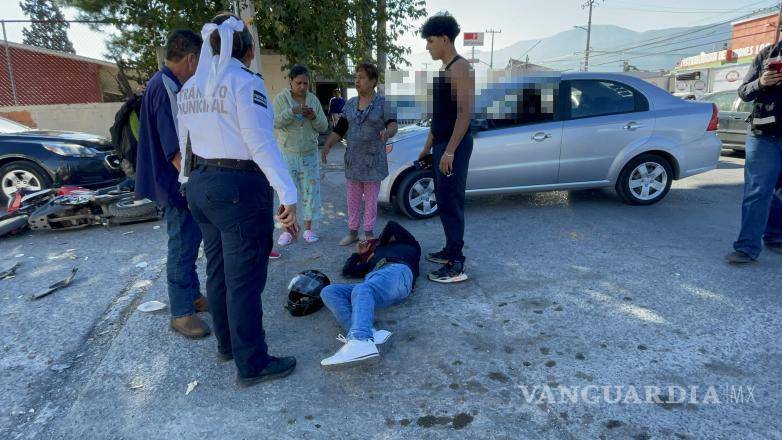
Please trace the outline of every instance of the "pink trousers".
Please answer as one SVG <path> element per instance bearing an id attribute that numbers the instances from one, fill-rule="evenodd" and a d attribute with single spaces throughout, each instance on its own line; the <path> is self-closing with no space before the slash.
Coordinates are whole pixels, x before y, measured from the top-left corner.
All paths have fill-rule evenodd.
<path id="1" fill-rule="evenodd" d="M 348 217 L 349 229 L 356 232 L 359 228 L 359 218 L 362 202 L 364 206 L 364 213 L 363 215 L 365 231 L 372 231 L 375 225 L 377 216 L 377 204 L 379 191 L 381 182 L 377 181 L 358 181 L 347 179 L 347 195 Z"/>

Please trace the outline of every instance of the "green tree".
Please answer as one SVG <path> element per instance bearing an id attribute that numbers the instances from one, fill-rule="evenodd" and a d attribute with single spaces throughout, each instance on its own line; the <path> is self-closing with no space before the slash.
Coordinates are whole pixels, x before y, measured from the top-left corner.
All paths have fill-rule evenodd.
<path id="1" fill-rule="evenodd" d="M 25 27 L 22 31 L 23 35 L 23 43 L 34 46 L 64 52 L 75 53 L 74 47 L 69 39 L 67 34 L 70 24 L 66 22 L 61 10 L 57 4 L 50 0 L 25 0 L 20 2 L 20 6 L 24 13 L 34 21 L 29 28 Z"/>
<path id="2" fill-rule="evenodd" d="M 321 76 L 339 80 L 350 74 L 350 66 L 355 62 L 385 60 L 392 69 L 407 63 L 404 58 L 411 51 L 396 44 L 398 37 L 411 30 L 413 21 L 425 15 L 425 0 L 263 0 L 255 3 L 258 7 L 255 22 L 262 48 L 275 50 L 289 60 L 285 68 L 297 63 L 306 65 Z M 148 77 L 157 70 L 155 48 L 164 45 L 166 34 L 173 28 L 189 28 L 198 31 L 201 26 L 220 11 L 229 9 L 233 1 L 227 0 L 60 0 L 80 10 L 82 18 L 102 21 L 115 27 L 118 31 L 109 37 L 108 45 L 109 55 L 116 60 L 123 60 L 129 69 L 138 72 L 138 80 Z"/>

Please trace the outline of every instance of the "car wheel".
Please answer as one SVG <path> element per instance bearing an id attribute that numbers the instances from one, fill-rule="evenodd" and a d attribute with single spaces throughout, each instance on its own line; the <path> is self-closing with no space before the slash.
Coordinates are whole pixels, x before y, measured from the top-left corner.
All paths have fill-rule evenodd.
<path id="1" fill-rule="evenodd" d="M 434 183 L 434 173 L 430 170 L 416 170 L 404 176 L 397 189 L 396 200 L 398 206 L 403 213 L 409 217 L 415 219 L 419 219 L 430 218 L 437 214 L 438 209 L 435 196 Z"/>
<path id="2" fill-rule="evenodd" d="M 623 202 L 632 205 L 651 205 L 663 199 L 670 189 L 673 178 L 672 165 L 664 158 L 654 154 L 642 154 L 629 162 L 623 169 L 616 184 L 616 190 Z"/>
<path id="3" fill-rule="evenodd" d="M 0 202 L 5 203 L 17 191 L 24 188 L 32 191 L 36 191 L 52 187 L 52 181 L 46 172 L 37 165 L 28 161 L 15 161 L 6 164 L 0 167 Z"/>

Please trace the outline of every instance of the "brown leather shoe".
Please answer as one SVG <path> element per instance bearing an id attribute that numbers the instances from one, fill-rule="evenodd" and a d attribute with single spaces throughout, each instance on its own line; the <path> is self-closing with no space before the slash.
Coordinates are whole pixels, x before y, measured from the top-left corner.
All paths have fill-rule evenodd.
<path id="1" fill-rule="evenodd" d="M 210 333 L 210 329 L 204 321 L 196 315 L 191 315 L 179 318 L 172 318 L 170 325 L 172 329 L 188 338 L 202 338 L 208 336 Z"/>
<path id="2" fill-rule="evenodd" d="M 205 312 L 209 311 L 207 298 L 205 296 L 201 295 L 193 302 L 195 309 L 197 313 Z"/>

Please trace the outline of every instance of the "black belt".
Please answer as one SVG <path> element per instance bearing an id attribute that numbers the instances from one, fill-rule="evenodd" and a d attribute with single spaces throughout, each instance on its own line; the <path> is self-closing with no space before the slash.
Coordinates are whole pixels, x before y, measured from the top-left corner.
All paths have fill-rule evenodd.
<path id="1" fill-rule="evenodd" d="M 227 169 L 245 171 L 261 172 L 260 167 L 253 160 L 228 159 L 224 158 L 214 159 L 207 159 L 194 155 L 196 166 L 209 166 Z"/>

